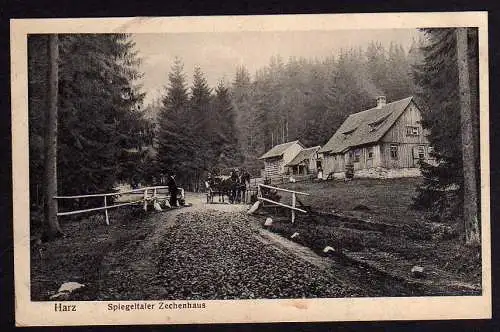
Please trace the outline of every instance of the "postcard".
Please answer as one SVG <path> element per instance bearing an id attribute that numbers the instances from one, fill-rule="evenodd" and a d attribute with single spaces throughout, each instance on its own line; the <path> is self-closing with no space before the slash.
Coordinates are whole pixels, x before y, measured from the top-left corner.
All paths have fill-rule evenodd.
<path id="1" fill-rule="evenodd" d="M 40 326 L 221 323 L 491 319 L 491 274 L 489 152 L 488 29 L 487 12 L 438 12 L 430 13 L 401 13 L 51 19 L 11 19 L 12 144 L 16 326 Z"/>

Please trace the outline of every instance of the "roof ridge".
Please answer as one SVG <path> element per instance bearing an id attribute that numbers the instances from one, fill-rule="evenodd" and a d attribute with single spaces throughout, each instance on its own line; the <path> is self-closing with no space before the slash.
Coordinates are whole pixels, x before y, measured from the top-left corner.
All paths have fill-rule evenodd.
<path id="1" fill-rule="evenodd" d="M 398 102 L 402 102 L 404 100 L 408 99 L 412 99 L 413 97 L 414 96 L 410 96 L 408 97 L 394 101 L 390 102 L 391 103 L 387 103 L 383 106 L 387 106 Z M 380 109 L 376 106 L 369 109 L 362 111 L 350 114 L 349 117 L 353 115 L 355 115 L 378 109 Z"/>
<path id="2" fill-rule="evenodd" d="M 414 98 L 413 95 L 405 98 L 397 100 L 387 104 L 380 108 L 373 108 L 360 112 L 349 115 L 333 135 L 319 151 L 323 153 L 340 149 L 341 147 L 356 146 L 360 144 L 364 144 L 370 140 L 378 140 L 391 128 L 394 123 L 408 107 Z M 390 122 L 383 125 L 372 134 L 367 131 L 370 123 L 378 123 L 382 118 L 383 122 L 391 118 Z M 352 137 L 347 137 L 341 135 L 344 133 L 348 133 L 353 131 Z"/>
<path id="3" fill-rule="evenodd" d="M 273 146 L 274 147 L 278 146 L 292 143 L 299 142 L 299 140 L 293 140 L 295 141 L 291 141 L 278 144 Z"/>

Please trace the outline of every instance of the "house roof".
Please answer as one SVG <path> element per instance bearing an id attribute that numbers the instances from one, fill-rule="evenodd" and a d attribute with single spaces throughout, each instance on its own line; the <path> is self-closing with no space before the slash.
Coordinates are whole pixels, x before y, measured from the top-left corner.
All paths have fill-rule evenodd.
<path id="1" fill-rule="evenodd" d="M 288 142 L 277 145 L 272 148 L 259 158 L 260 159 L 264 159 L 278 157 L 282 155 L 287 149 L 296 143 L 297 143 L 302 146 L 302 145 L 297 139 L 296 141 Z"/>
<path id="2" fill-rule="evenodd" d="M 301 150 L 294 159 L 293 159 L 285 166 L 294 166 L 299 164 L 304 161 L 304 160 L 309 159 L 320 149 L 320 146 L 314 146 L 316 147 L 312 147 Z"/>
<path id="3" fill-rule="evenodd" d="M 414 97 L 409 97 L 404 99 L 389 103 L 380 108 L 375 107 L 368 110 L 353 114 L 349 116 L 330 139 L 318 152 L 321 153 L 327 152 L 334 153 L 339 153 L 352 147 L 376 142 L 380 140 L 406 109 Z"/>

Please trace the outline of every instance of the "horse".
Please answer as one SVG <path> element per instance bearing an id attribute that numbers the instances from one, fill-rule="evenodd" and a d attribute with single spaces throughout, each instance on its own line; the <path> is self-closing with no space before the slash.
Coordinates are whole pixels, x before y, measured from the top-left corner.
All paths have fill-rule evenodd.
<path id="1" fill-rule="evenodd" d="M 216 176 L 205 182 L 207 190 L 207 203 L 214 203 L 214 196 L 219 195 L 219 202 L 225 202 L 225 196 L 228 196 L 229 202 L 232 203 L 233 199 L 232 191 L 233 185 L 231 178 L 227 176 Z"/>

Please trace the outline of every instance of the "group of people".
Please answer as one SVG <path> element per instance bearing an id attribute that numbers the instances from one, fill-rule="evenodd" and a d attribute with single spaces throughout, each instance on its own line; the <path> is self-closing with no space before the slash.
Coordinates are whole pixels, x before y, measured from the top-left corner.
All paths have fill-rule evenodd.
<path id="1" fill-rule="evenodd" d="M 250 184 L 250 174 L 244 168 L 241 173 L 237 169 L 233 169 L 231 173 L 231 194 L 230 203 L 238 202 L 237 203 L 245 202 L 246 192 L 247 188 Z"/>

